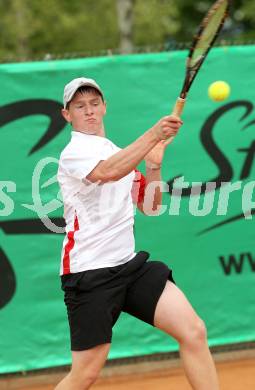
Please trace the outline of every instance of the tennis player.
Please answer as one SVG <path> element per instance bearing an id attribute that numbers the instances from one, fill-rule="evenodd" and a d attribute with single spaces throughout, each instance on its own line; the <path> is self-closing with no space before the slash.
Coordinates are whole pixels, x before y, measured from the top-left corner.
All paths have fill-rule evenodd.
<path id="1" fill-rule="evenodd" d="M 64 91 L 64 106 L 62 113 L 67 122 L 71 123 L 73 128 L 71 140 L 61 153 L 59 162 L 58 179 L 62 192 L 66 225 L 66 235 L 64 239 L 60 272 L 69 322 L 72 354 L 72 367 L 70 373 L 57 385 L 56 390 L 87 390 L 96 380 L 106 360 L 111 344 L 112 328 L 122 311 L 126 312 L 172 336 L 178 341 L 186 375 L 192 387 L 198 390 L 218 390 L 218 385 L 214 364 L 208 348 L 205 325 L 195 312 L 185 296 L 175 284 L 172 275 L 172 271 L 162 262 L 150 261 L 148 252 L 142 251 L 135 253 L 135 242 L 133 233 L 134 215 L 133 201 L 137 201 L 137 207 L 142 211 L 151 209 L 151 214 L 160 211 L 162 193 L 157 187 L 151 199 L 146 198 L 146 189 L 150 183 L 161 181 L 160 170 L 165 148 L 169 137 L 177 134 L 182 124 L 180 119 L 171 115 L 163 117 L 140 137 L 122 150 L 105 137 L 103 120 L 106 113 L 106 104 L 102 90 L 95 80 L 82 77 L 73 80 L 66 85 Z M 146 179 L 135 168 L 144 159 L 146 163 Z"/>

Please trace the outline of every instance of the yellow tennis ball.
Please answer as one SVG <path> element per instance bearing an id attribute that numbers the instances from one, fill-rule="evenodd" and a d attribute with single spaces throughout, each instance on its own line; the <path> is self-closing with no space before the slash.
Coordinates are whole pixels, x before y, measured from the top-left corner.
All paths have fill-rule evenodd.
<path id="1" fill-rule="evenodd" d="M 228 98 L 230 94 L 231 90 L 229 84 L 223 81 L 216 81 L 211 84 L 208 89 L 208 94 L 210 98 L 214 101 L 222 101 Z"/>

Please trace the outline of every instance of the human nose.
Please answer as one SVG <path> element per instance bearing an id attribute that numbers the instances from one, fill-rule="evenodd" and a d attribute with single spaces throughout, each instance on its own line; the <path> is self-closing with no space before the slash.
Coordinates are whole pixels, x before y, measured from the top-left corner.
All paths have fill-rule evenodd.
<path id="1" fill-rule="evenodd" d="M 86 105 L 88 106 L 85 106 L 85 110 L 83 111 L 85 111 L 85 115 L 92 115 L 93 113 L 93 109 L 90 105 Z"/>

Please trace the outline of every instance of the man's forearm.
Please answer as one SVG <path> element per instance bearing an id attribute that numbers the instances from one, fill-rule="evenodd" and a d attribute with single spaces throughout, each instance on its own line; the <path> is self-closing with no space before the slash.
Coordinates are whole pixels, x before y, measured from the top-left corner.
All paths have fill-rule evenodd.
<path id="1" fill-rule="evenodd" d="M 111 171 L 116 171 L 115 177 L 122 177 L 126 175 L 136 168 L 136 167 L 143 159 L 146 154 L 156 145 L 159 140 L 151 130 L 148 131 L 131 144 L 117 153 L 112 156 L 104 162 L 104 169 Z"/>
<path id="2" fill-rule="evenodd" d="M 106 160 L 101 162 L 99 168 L 96 173 L 97 177 L 91 177 L 93 173 L 87 176 L 89 180 L 93 179 L 104 181 L 106 177 L 108 181 L 118 180 L 126 175 L 136 168 L 136 167 L 143 159 L 146 154 L 159 142 L 158 138 L 152 130 L 149 130 L 131 144 L 125 148 L 110 157 Z"/>
<path id="3" fill-rule="evenodd" d="M 181 120 L 173 115 L 169 115 L 162 118 L 149 130 L 127 147 L 112 156 L 108 159 L 99 163 L 91 172 L 87 177 L 87 179 L 93 182 L 102 182 L 115 181 L 125 176 L 132 171 L 155 146 L 160 140 L 167 140 L 177 131 L 181 124 Z"/>

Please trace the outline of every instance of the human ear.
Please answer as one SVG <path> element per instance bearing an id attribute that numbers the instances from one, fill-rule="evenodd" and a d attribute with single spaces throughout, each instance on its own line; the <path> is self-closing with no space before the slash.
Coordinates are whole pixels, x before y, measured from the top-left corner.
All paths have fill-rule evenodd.
<path id="1" fill-rule="evenodd" d="M 70 123 L 71 121 L 70 117 L 69 110 L 63 108 L 61 111 L 61 113 L 65 120 Z"/>

